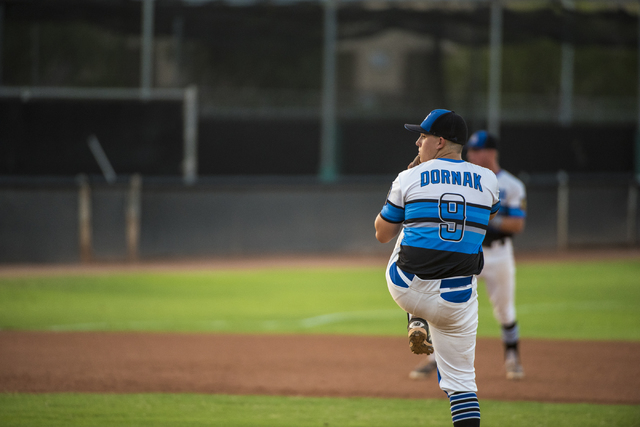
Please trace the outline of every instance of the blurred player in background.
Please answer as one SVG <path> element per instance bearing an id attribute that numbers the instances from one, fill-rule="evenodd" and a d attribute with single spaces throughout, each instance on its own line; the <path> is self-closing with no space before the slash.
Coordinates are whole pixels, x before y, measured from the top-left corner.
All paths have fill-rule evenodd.
<path id="1" fill-rule="evenodd" d="M 511 236 L 522 232 L 525 226 L 526 208 L 526 192 L 524 184 L 517 178 L 500 167 L 498 159 L 498 143 L 497 138 L 485 131 L 478 131 L 470 137 L 466 147 L 468 161 L 489 169 L 495 173 L 498 179 L 501 206 L 497 216 L 490 221 L 483 244 L 485 265 L 479 278 L 484 279 L 495 317 L 501 326 L 503 343 L 505 350 L 505 364 L 507 379 L 521 379 L 524 375 L 519 353 L 519 334 L 515 309 L 515 263 Z M 409 378 L 420 379 L 428 377 L 437 368 L 433 354 L 412 370 Z"/>

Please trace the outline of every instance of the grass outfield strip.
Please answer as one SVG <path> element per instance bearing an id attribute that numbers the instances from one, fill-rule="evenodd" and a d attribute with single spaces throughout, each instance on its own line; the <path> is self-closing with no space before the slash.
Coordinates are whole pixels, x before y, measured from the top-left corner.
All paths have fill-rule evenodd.
<path id="1" fill-rule="evenodd" d="M 64 426 L 73 427 L 96 426 L 211 426 L 238 427 L 242 426 L 339 427 L 354 427 L 451 426 L 448 400 L 414 400 L 358 398 L 319 398 L 177 394 L 0 394 L 0 425 L 5 427 L 16 426 Z M 636 426 L 640 415 L 640 408 L 636 406 L 618 405 L 557 404 L 527 402 L 500 402 L 481 400 L 482 424 L 490 426 L 508 426 L 531 427 L 552 426 L 575 427 L 618 426 Z"/>
<path id="2" fill-rule="evenodd" d="M 144 331 L 304 333 L 379 335 L 403 335 L 406 327 L 406 316 L 389 295 L 384 277 L 384 265 L 379 268 L 293 269 L 267 269 L 244 271 L 215 271 L 160 273 L 119 273 L 110 275 L 37 277 L 0 277 L 0 329 L 19 330 L 71 330 Z M 517 310 L 522 337 L 597 340 L 640 340 L 640 262 L 626 261 L 576 262 L 561 264 L 529 264 L 518 267 Z M 479 286 L 479 337 L 500 337 L 500 328 L 494 319 L 484 286 Z"/>

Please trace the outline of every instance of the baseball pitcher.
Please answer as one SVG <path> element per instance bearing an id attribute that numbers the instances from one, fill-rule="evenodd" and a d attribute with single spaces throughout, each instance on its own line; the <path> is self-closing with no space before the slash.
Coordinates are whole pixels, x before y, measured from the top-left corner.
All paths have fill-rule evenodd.
<path id="1" fill-rule="evenodd" d="M 400 173 L 393 182 L 386 201 L 374 224 L 378 241 L 388 243 L 402 231 L 403 236 L 393 251 L 386 270 L 386 277 L 389 291 L 394 300 L 409 316 L 408 334 L 411 351 L 417 354 L 435 353 L 440 387 L 450 399 L 453 427 L 480 426 L 480 415 L 474 365 L 477 327 L 478 323 L 477 276 L 481 273 L 484 263 L 482 245 L 490 220 L 498 211 L 500 205 L 497 178 L 489 169 L 463 161 L 461 156 L 463 147 L 467 140 L 467 127 L 464 119 L 453 111 L 438 108 L 430 112 L 420 125 L 405 125 L 406 129 L 421 134 L 416 142 L 419 156 L 414 166 Z"/>

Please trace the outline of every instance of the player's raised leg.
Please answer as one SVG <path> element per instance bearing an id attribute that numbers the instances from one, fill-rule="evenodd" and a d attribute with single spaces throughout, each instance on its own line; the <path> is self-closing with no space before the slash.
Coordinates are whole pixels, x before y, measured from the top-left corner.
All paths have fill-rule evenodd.
<path id="1" fill-rule="evenodd" d="M 432 344 L 431 336 L 429 326 L 426 320 L 418 317 L 414 317 L 410 314 L 408 314 L 408 334 L 411 351 L 415 354 L 425 354 L 429 355 L 434 352 L 434 348 Z"/>

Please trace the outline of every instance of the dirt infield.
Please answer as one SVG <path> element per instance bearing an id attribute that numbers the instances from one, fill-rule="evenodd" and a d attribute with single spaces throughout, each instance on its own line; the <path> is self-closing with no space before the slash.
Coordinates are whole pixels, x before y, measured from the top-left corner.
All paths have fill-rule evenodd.
<path id="1" fill-rule="evenodd" d="M 0 392 L 104 392 L 127 393 L 150 392 L 179 392 L 313 396 L 412 398 L 445 398 L 434 377 L 421 381 L 409 380 L 408 373 L 421 358 L 410 353 L 406 339 L 389 337 L 195 334 L 79 332 L 32 332 L 0 331 Z M 524 339 L 522 343 L 522 355 L 526 376 L 521 382 L 506 381 L 503 370 L 500 339 L 478 339 L 475 365 L 480 397 L 484 399 L 640 405 L 640 343 L 624 342 L 585 342 Z M 235 258 L 179 262 L 109 263 L 81 265 L 29 265 L 0 267 L 0 277 L 33 275 L 84 274 L 106 274 L 131 271 L 171 271 L 277 267 L 326 267 L 379 266 L 382 270 L 388 258 L 378 256 L 356 257 L 335 256 L 317 257 L 283 257 Z M 601 259 L 640 259 L 640 249 L 517 254 L 518 263 L 577 261 L 589 262 Z"/>
<path id="2" fill-rule="evenodd" d="M 137 333 L 27 332 L 1 331 L 0 336 L 0 392 L 106 392 L 127 393 L 150 392 L 178 392 L 319 396 L 407 398 L 445 398 L 434 377 L 421 381 L 410 380 L 407 373 L 422 357 L 411 354 L 404 338 L 334 336 L 183 334 Z M 476 366 L 479 395 L 485 399 L 618 404 L 640 404 L 640 343 L 616 342 L 567 342 L 544 340 L 523 340 L 522 349 L 526 378 L 516 382 L 506 380 L 503 372 L 500 341 L 496 339 L 478 339 Z"/>

